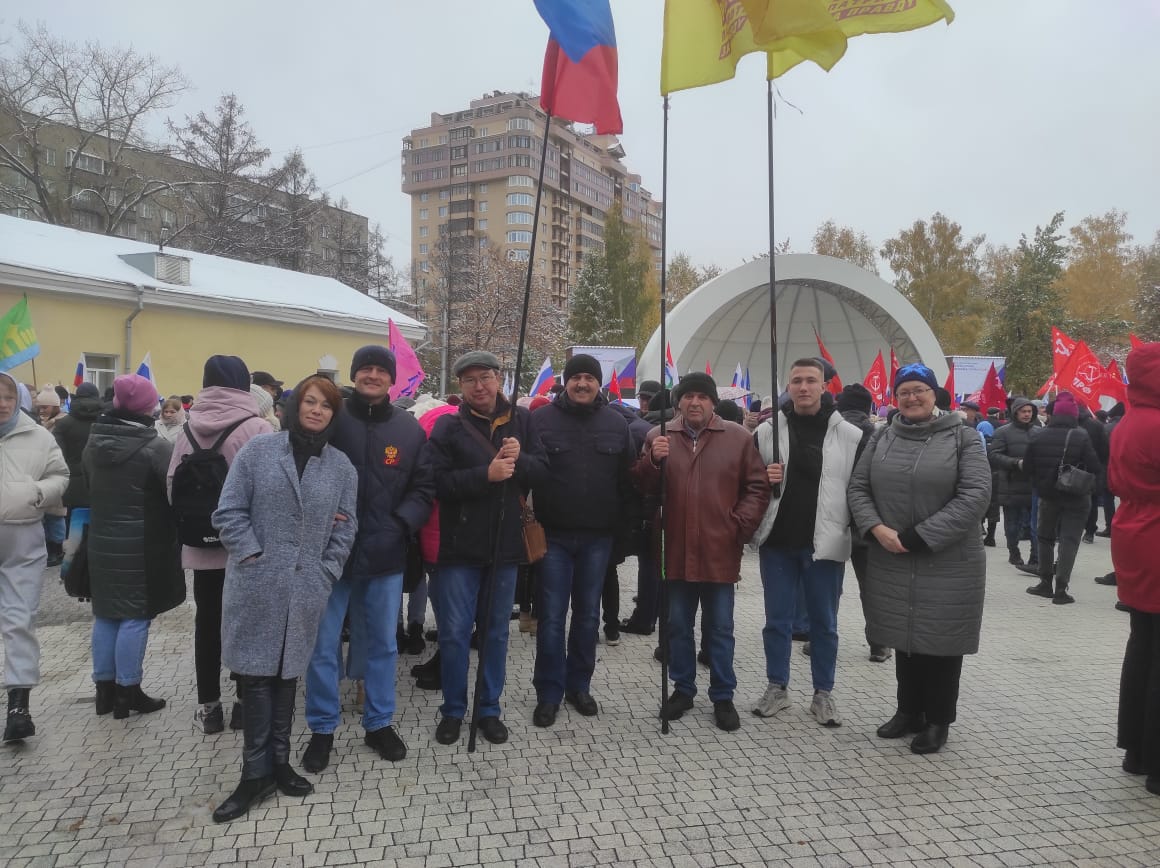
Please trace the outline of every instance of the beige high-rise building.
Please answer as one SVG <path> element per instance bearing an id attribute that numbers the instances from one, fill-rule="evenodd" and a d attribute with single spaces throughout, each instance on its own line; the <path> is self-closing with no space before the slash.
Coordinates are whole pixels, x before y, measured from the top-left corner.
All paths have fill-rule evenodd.
<path id="1" fill-rule="evenodd" d="M 438 259 L 451 239 L 471 239 L 474 246 L 498 248 L 508 258 L 524 262 L 532 259 L 535 286 L 549 288 L 555 305 L 566 310 L 586 253 L 603 250 L 604 217 L 615 201 L 621 204 L 625 221 L 640 227 L 654 255 L 655 268 L 660 268 L 661 205 L 623 164 L 624 151 L 616 137 L 578 134 L 568 122 L 552 119 L 535 251 L 531 249 L 537 181 L 546 117 L 535 95 L 495 92 L 471 101 L 468 108 L 448 113 L 432 113 L 430 126 L 414 129 L 402 142 L 402 191 L 411 197 L 411 253 L 413 286 L 421 304 L 441 278 Z"/>

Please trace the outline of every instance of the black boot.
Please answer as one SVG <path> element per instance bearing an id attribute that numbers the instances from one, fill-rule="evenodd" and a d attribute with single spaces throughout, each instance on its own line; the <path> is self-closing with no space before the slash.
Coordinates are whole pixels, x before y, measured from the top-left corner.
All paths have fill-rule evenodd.
<path id="1" fill-rule="evenodd" d="M 441 657 L 438 649 L 430 660 L 423 664 L 417 665 L 411 670 L 416 679 L 416 686 L 421 689 L 428 690 L 442 690 L 441 671 Z"/>
<path id="2" fill-rule="evenodd" d="M 245 815 L 252 806 L 261 802 L 273 794 L 276 787 L 273 777 L 264 777 L 256 779 L 243 779 L 236 789 L 213 813 L 213 820 L 218 823 L 231 821 Z"/>
<path id="3" fill-rule="evenodd" d="M 114 708 L 116 689 L 115 681 L 109 680 L 95 681 L 96 692 L 95 703 L 95 710 L 97 715 L 100 716 L 110 713 Z"/>
<path id="4" fill-rule="evenodd" d="M 16 688 L 8 691 L 8 704 L 6 725 L 3 736 L 3 743 L 21 741 L 36 734 L 35 726 L 31 718 L 29 707 L 30 688 Z"/>
<path id="5" fill-rule="evenodd" d="M 115 719 L 124 719 L 129 717 L 131 711 L 135 711 L 141 714 L 153 713 L 162 709 L 166 706 L 166 700 L 151 697 L 144 693 L 139 684 L 125 686 L 117 684 L 115 688 L 115 694 L 113 708 L 113 715 Z"/>
<path id="6" fill-rule="evenodd" d="M 928 723 L 921 733 L 911 742 L 910 748 L 913 753 L 920 754 L 936 753 L 946 744 L 949 730 L 949 725 Z"/>
<path id="7" fill-rule="evenodd" d="M 54 542 L 46 542 L 47 556 L 47 561 L 46 566 L 52 568 L 60 565 L 63 561 L 63 547 L 62 543 Z"/>
<path id="8" fill-rule="evenodd" d="M 886 739 L 896 739 L 908 734 L 921 733 L 925 727 L 925 715 L 921 713 L 913 714 L 897 711 L 891 720 L 879 727 L 876 732 L 878 737 Z"/>
<path id="9" fill-rule="evenodd" d="M 987 525 L 987 529 L 984 538 L 984 545 L 988 547 L 997 547 L 995 535 L 997 522 L 993 520 L 988 520 Z"/>
<path id="10" fill-rule="evenodd" d="M 274 778 L 279 791 L 288 796 L 304 797 L 313 792 L 313 785 L 294 771 L 290 764 L 290 741 L 291 727 L 294 715 L 294 702 L 296 691 L 296 679 L 276 679 L 273 686 L 273 705 L 270 732 L 270 739 Z"/>

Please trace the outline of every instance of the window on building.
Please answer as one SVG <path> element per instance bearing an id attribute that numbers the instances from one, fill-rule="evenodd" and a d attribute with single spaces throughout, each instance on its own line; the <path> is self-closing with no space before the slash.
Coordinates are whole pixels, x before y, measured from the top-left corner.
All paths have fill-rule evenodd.
<path id="1" fill-rule="evenodd" d="M 428 237 L 428 227 L 425 225 L 419 227 L 419 237 Z"/>
<path id="2" fill-rule="evenodd" d="M 535 187 L 535 182 L 532 177 L 519 175 L 513 175 L 508 177 L 508 187 Z"/>
<path id="3" fill-rule="evenodd" d="M 481 212 L 487 212 L 489 203 L 486 201 L 482 201 L 478 203 L 477 210 Z"/>
<path id="4" fill-rule="evenodd" d="M 507 212 L 507 225 L 531 225 L 533 222 L 533 216 L 525 212 Z"/>
<path id="5" fill-rule="evenodd" d="M 439 198 L 442 200 L 446 200 L 450 199 L 450 192 L 447 188 L 439 191 Z"/>
<path id="6" fill-rule="evenodd" d="M 162 224 L 171 228 L 176 228 L 177 224 L 177 218 L 175 213 L 170 209 L 162 207 L 161 210 L 161 216 Z"/>
<path id="7" fill-rule="evenodd" d="M 532 234 L 528 231 L 509 231 L 506 236 L 508 244 L 530 244 L 532 239 Z"/>
<path id="8" fill-rule="evenodd" d="M 419 210 L 418 215 L 418 219 L 423 220 L 429 219 L 429 209 L 424 208 Z"/>
<path id="9" fill-rule="evenodd" d="M 478 229 L 482 230 L 486 230 L 488 226 L 488 219 L 480 219 L 477 223 Z"/>
<path id="10" fill-rule="evenodd" d="M 448 143 L 448 135 L 440 135 L 438 138 L 438 144 L 443 145 Z"/>
<path id="11" fill-rule="evenodd" d="M 114 380 L 118 374 L 118 356 L 109 354 L 87 352 L 83 354 L 85 370 L 85 381 L 94 384 L 102 393 L 108 388 L 112 386 Z"/>
<path id="12" fill-rule="evenodd" d="M 45 148 L 44 151 L 44 161 L 46 166 L 53 167 L 57 166 L 57 155 L 55 149 Z"/>
<path id="13" fill-rule="evenodd" d="M 157 242 L 157 235 L 156 233 L 144 228 L 138 228 L 138 241 L 151 244 Z"/>
<path id="14" fill-rule="evenodd" d="M 95 155 L 82 152 L 78 154 L 76 150 L 70 149 L 66 151 L 66 166 L 74 166 L 78 169 L 98 174 L 104 174 L 105 170 L 105 161 L 99 157 Z"/>
<path id="15" fill-rule="evenodd" d="M 330 237 L 330 227 L 327 223 L 323 223 L 320 229 L 320 237 L 324 240 L 328 240 Z"/>
<path id="16" fill-rule="evenodd" d="M 419 246 L 419 252 L 422 256 L 428 254 L 429 250 L 429 245 L 426 243 L 421 243 Z"/>
<path id="17" fill-rule="evenodd" d="M 528 118 L 513 118 L 508 121 L 508 131 L 521 130 L 531 131 L 534 127 L 532 120 Z"/>
<path id="18" fill-rule="evenodd" d="M 420 270 L 426 273 L 430 271 L 430 263 L 426 260 L 422 260 L 420 263 Z"/>
<path id="19" fill-rule="evenodd" d="M 482 137 L 489 135 L 488 128 L 486 127 L 481 127 L 477 132 L 477 136 Z"/>
<path id="20" fill-rule="evenodd" d="M 454 146 L 450 148 L 450 157 L 452 160 L 457 159 L 466 159 L 468 155 L 466 146 L 462 145 L 460 146 Z"/>
<path id="21" fill-rule="evenodd" d="M 529 259 L 529 252 L 525 250 L 509 250 L 507 253 L 507 257 L 510 261 L 527 262 Z"/>
<path id="22" fill-rule="evenodd" d="M 467 165 L 465 164 L 452 166 L 451 173 L 452 177 L 459 177 L 466 176 L 467 172 Z"/>
<path id="23" fill-rule="evenodd" d="M 438 211 L 438 216 L 441 218 L 448 216 L 448 206 L 439 206 Z"/>
<path id="24" fill-rule="evenodd" d="M 420 202 L 427 202 L 429 198 L 429 194 L 426 192 L 424 192 L 419 195 Z"/>
<path id="25" fill-rule="evenodd" d="M 480 249 L 486 249 L 489 245 L 489 240 L 487 236 L 481 236 L 479 239 L 479 245 Z M 481 222 L 486 222 L 485 220 Z"/>
<path id="26" fill-rule="evenodd" d="M 487 194 L 488 190 L 488 183 L 479 183 L 477 189 L 478 194 L 483 195 Z"/>
<path id="27" fill-rule="evenodd" d="M 530 207 L 534 206 L 534 195 L 523 193 L 509 193 L 506 198 L 507 206 L 523 206 Z"/>
<path id="28" fill-rule="evenodd" d="M 101 230 L 101 223 L 100 219 L 97 215 L 90 212 L 80 211 L 74 211 L 72 214 L 72 221 L 74 226 L 83 231 L 87 231 L 96 232 Z"/>

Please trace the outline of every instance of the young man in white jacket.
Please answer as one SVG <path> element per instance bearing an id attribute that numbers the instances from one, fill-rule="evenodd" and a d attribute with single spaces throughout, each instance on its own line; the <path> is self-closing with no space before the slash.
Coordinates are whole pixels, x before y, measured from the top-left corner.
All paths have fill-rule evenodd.
<path id="1" fill-rule="evenodd" d="M 760 546 L 760 564 L 766 611 L 763 639 L 769 685 L 753 711 L 759 716 L 770 717 L 789 707 L 788 686 L 793 624 L 799 587 L 803 587 L 810 624 L 811 664 L 814 691 L 810 711 L 821 725 L 833 727 L 842 724 L 833 696 L 838 641 L 837 614 L 845 563 L 851 552 L 847 490 L 862 433 L 838 414 L 825 390 L 823 366 L 817 359 L 800 359 L 792 364 L 787 387 L 793 404 L 783 405 L 776 417 L 779 461 L 774 461 L 772 420 L 758 426 L 755 436 L 772 485 L 780 485 L 780 496 L 773 497 L 753 541 Z"/>

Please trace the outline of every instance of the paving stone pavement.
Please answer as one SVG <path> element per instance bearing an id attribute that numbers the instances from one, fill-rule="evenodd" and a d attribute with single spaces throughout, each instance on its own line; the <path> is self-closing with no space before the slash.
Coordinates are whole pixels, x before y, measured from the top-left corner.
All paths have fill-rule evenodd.
<path id="1" fill-rule="evenodd" d="M 512 627 L 505 711 L 512 738 L 500 747 L 481 740 L 476 754 L 434 743 L 439 695 L 416 690 L 407 674 L 417 657 L 400 656 L 398 728 L 410 750 L 404 761 L 390 765 L 363 745 L 351 684 L 344 686 L 344 718 L 330 767 L 313 778 L 317 791 L 302 801 L 278 795 L 233 824 L 214 825 L 209 813 L 238 781 L 241 733 L 205 737 L 195 725 L 191 602 L 154 621 L 145 670 L 146 691 L 170 700 L 163 712 L 123 721 L 93 715 L 87 607 L 62 595 L 57 577 L 47 572 L 39 632 L 44 680 L 31 699 L 39 734 L 24 745 L 0 747 L 0 862 L 7 866 L 136 865 L 177 866 L 227 864 L 290 866 L 357 864 L 420 866 L 492 865 L 952 865 L 1160 865 L 1160 801 L 1119 768 L 1122 756 L 1115 748 L 1115 713 L 1128 618 L 1113 610 L 1114 590 L 1091 582 L 1111 566 L 1108 541 L 1082 546 L 1072 585 L 1077 604 L 1061 607 L 1023 593 L 1031 579 L 1007 565 L 1004 549 L 990 549 L 987 603 L 980 654 L 966 659 L 958 719 L 941 754 L 913 756 L 902 741 L 882 741 L 873 730 L 894 712 L 894 665 L 871 663 L 864 646 L 856 583 L 849 569 L 840 618 L 841 645 L 836 695 L 845 725 L 824 729 L 809 717 L 809 663 L 796 644 L 790 690 L 795 707 L 768 721 L 747 713 L 764 688 L 763 611 L 756 556 L 746 555 L 737 600 L 738 733 L 717 731 L 705 693 L 666 737 L 656 719 L 659 667 L 651 659 L 654 637 L 625 636 L 617 647 L 600 646 L 593 689 L 602 713 L 585 719 L 565 705 L 551 730 L 532 727 L 534 639 Z M 623 610 L 630 611 L 636 571 L 632 560 L 620 568 Z M 294 739 L 299 753 L 306 740 L 300 700 Z"/>

